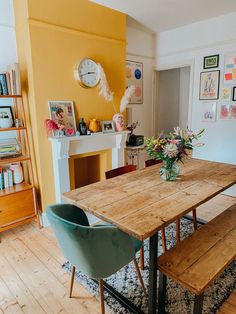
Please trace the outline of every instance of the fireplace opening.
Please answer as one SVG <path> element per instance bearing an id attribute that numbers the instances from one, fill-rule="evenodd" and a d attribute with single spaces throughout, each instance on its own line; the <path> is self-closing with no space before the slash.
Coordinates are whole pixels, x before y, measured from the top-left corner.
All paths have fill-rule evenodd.
<path id="1" fill-rule="evenodd" d="M 84 154 L 73 156 L 70 160 L 70 181 L 71 189 L 82 187 L 105 179 L 105 171 L 111 168 L 110 161 L 110 151 L 102 151 L 95 153 Z"/>

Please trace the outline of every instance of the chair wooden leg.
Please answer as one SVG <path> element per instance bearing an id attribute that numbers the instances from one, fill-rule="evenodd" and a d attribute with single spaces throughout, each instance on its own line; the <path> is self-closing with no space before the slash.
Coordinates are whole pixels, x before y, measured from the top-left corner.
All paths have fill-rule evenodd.
<path id="1" fill-rule="evenodd" d="M 134 258 L 134 264 L 137 272 L 138 278 L 143 289 L 145 296 L 147 296 L 147 293 L 146 288 L 144 284 L 140 270 L 137 262 L 136 258 Z"/>
<path id="2" fill-rule="evenodd" d="M 195 207 L 192 211 L 192 215 L 193 221 L 194 230 L 197 230 L 197 218 L 196 209 Z"/>
<path id="3" fill-rule="evenodd" d="M 166 239 L 165 232 L 165 228 L 162 228 L 161 231 L 161 235 L 162 243 L 163 253 L 167 252 L 166 251 Z"/>
<path id="4" fill-rule="evenodd" d="M 143 244 L 140 250 L 140 266 L 141 270 L 144 270 L 145 265 L 144 264 L 144 251 Z"/>
<path id="5" fill-rule="evenodd" d="M 74 284 L 75 268 L 76 269 L 74 265 L 72 268 L 71 278 L 70 285 L 69 299 L 70 298 L 72 297 L 73 284 Z"/>
<path id="6" fill-rule="evenodd" d="M 105 310 L 104 297 L 104 292 L 103 279 L 99 279 L 99 282 L 100 296 L 101 312 L 103 314 L 105 314 Z"/>
<path id="7" fill-rule="evenodd" d="M 181 218 L 177 219 L 176 224 L 176 237 L 177 243 L 179 243 L 181 239 L 180 238 L 180 219 Z"/>

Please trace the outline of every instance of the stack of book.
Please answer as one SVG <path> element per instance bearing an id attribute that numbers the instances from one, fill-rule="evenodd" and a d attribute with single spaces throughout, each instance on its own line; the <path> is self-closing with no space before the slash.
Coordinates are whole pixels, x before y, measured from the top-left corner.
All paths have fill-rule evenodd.
<path id="1" fill-rule="evenodd" d="M 13 186 L 13 172 L 12 170 L 8 168 L 4 168 L 4 170 L 1 166 L 0 169 L 0 190 L 2 190 Z"/>
<path id="2" fill-rule="evenodd" d="M 10 139 L 0 139 L 0 159 L 4 158 L 13 157 L 17 157 L 21 155 L 22 154 L 20 145 L 15 137 Z"/>
<path id="3" fill-rule="evenodd" d="M 17 95 L 21 93 L 20 78 L 19 65 L 20 64 L 16 63 L 7 68 L 7 70 L 1 73 L 0 74 L 0 95 Z"/>

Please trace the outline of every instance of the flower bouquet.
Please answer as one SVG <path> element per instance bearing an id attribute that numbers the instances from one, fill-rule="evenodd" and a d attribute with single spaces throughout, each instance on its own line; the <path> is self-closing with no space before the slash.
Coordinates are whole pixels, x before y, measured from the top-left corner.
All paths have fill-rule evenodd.
<path id="1" fill-rule="evenodd" d="M 177 126 L 172 133 L 166 134 L 161 133 L 157 139 L 153 137 L 145 139 L 146 149 L 148 154 L 151 158 L 164 161 L 160 171 L 160 175 L 162 179 L 169 181 L 175 181 L 179 173 L 179 167 L 176 163 L 189 156 L 188 151 L 193 149 L 194 146 L 193 141 L 199 139 L 204 131 L 204 129 L 196 134 L 189 130 L 184 130 Z M 201 143 L 197 146 L 202 145 Z"/>

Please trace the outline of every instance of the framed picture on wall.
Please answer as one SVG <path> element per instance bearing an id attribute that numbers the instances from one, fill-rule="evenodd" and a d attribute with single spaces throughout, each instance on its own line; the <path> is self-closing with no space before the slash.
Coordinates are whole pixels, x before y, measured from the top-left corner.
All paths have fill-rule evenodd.
<path id="1" fill-rule="evenodd" d="M 202 111 L 203 109 L 202 116 L 202 121 L 205 122 L 215 122 L 216 120 L 216 115 L 217 103 L 215 102 L 205 102 L 207 103 L 203 103 L 203 106 Z"/>
<path id="2" fill-rule="evenodd" d="M 235 101 L 236 101 L 236 86 L 234 86 L 233 89 L 233 93 L 232 100 Z"/>
<path id="3" fill-rule="evenodd" d="M 217 68 L 219 67 L 219 54 L 215 55 L 212 55 L 204 57 L 204 62 L 203 67 L 204 69 Z"/>
<path id="4" fill-rule="evenodd" d="M 102 128 L 102 132 L 105 133 L 114 133 L 115 131 L 114 123 L 111 119 L 111 121 L 109 120 L 107 121 L 101 121 Z"/>
<path id="5" fill-rule="evenodd" d="M 220 70 L 216 70 L 214 71 L 201 72 L 200 75 L 200 84 L 199 99 L 202 100 L 217 100 L 219 97 L 219 88 L 220 74 Z"/>
<path id="6" fill-rule="evenodd" d="M 143 102 L 143 64 L 140 62 L 133 61 L 127 60 L 126 63 L 126 87 L 133 85 L 135 86 L 135 91 L 131 98 L 130 102 L 128 103 L 133 104 L 142 104 Z"/>
<path id="7" fill-rule="evenodd" d="M 60 130 L 65 130 L 66 134 L 69 132 L 73 133 L 72 131 L 76 132 L 76 124 L 74 110 L 73 101 L 49 101 L 48 103 L 49 105 L 50 119 L 52 119 L 57 125 Z"/>
<path id="8" fill-rule="evenodd" d="M 222 87 L 221 100 L 224 101 L 231 101 L 231 88 L 229 87 L 224 87 L 223 89 Z"/>

